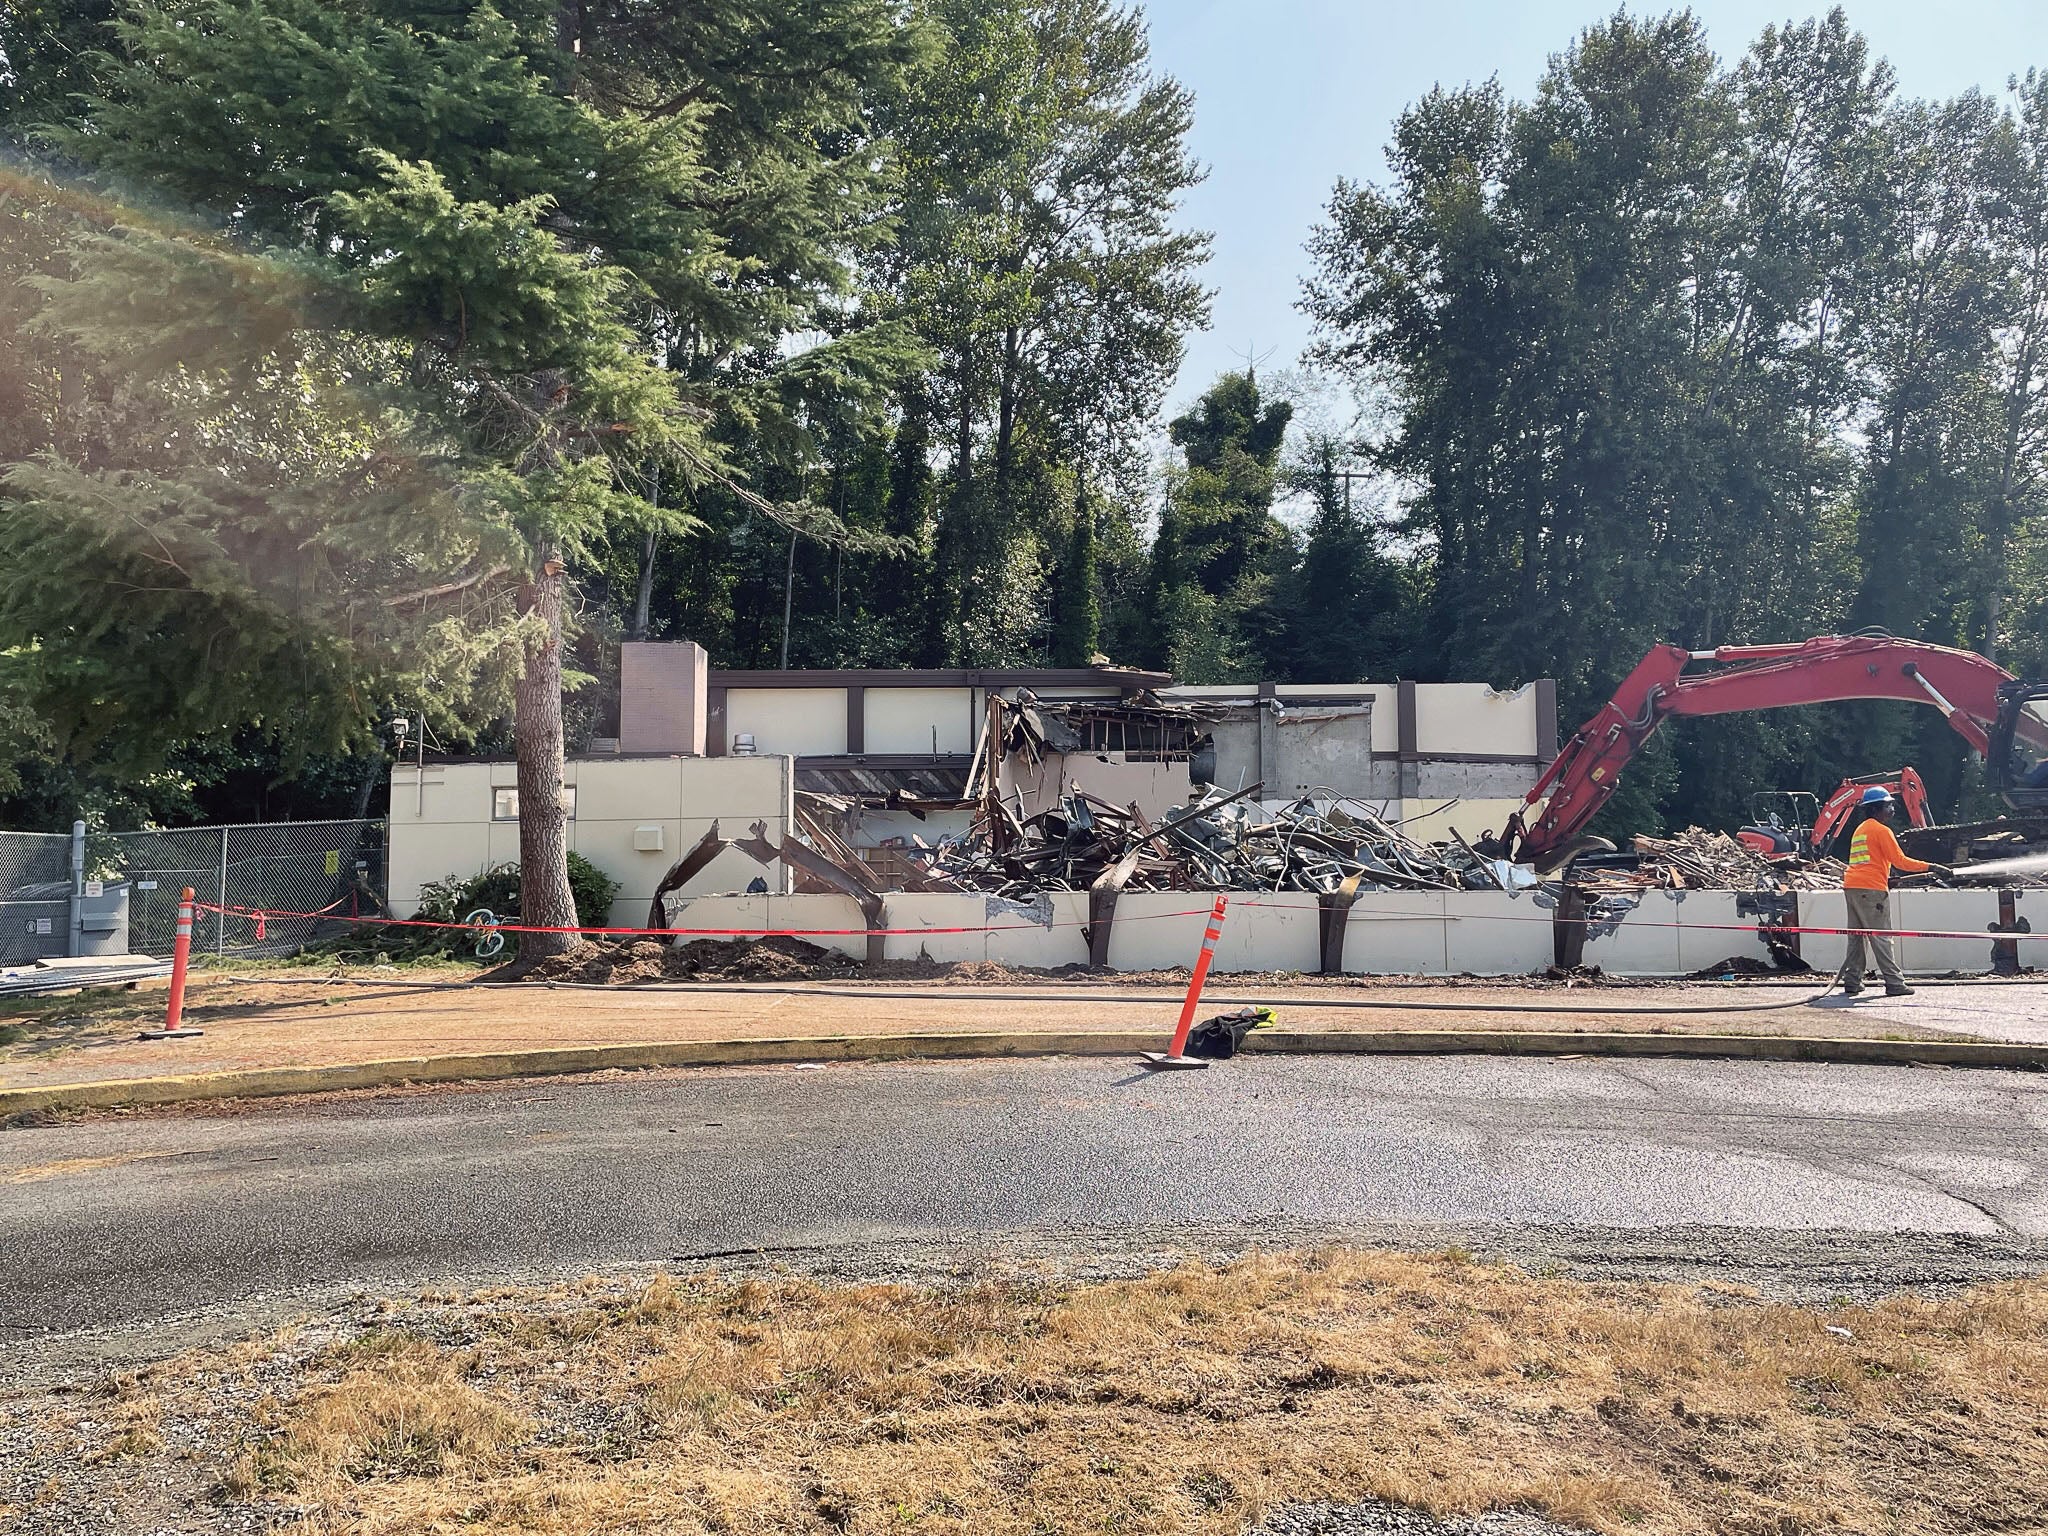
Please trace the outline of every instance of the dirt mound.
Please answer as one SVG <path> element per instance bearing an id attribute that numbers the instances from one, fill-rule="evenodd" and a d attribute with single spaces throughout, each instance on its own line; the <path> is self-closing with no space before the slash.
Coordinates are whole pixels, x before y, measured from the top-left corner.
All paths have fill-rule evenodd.
<path id="1" fill-rule="evenodd" d="M 609 943 L 582 943 L 561 955 L 545 959 L 512 975 L 510 966 L 486 978 L 595 985 L 618 985 L 664 981 L 743 981 L 839 979 L 860 973 L 861 965 L 846 956 L 793 937 L 773 936 L 757 941 L 734 939 L 698 939 L 680 947 L 651 938 Z"/>
<path id="2" fill-rule="evenodd" d="M 755 980 L 837 978 L 860 973 L 862 964 L 843 954 L 791 936 L 769 936 L 758 941 L 701 939 L 667 951 L 670 977 L 700 980 Z"/>

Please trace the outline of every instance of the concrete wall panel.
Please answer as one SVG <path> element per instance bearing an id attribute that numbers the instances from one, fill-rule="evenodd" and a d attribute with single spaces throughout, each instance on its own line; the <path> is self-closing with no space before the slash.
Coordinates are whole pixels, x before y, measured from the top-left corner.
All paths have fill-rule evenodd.
<path id="1" fill-rule="evenodd" d="M 1321 952 L 1319 907 L 1314 894 L 1293 892 L 1232 893 L 1212 968 L 1219 972 L 1295 972 L 1313 974 L 1320 969 Z M 1183 893 L 1191 909 L 1213 899 L 1213 893 Z M 1201 939 L 1198 927 L 1194 944 L 1179 963 L 1192 966 Z"/>
<path id="2" fill-rule="evenodd" d="M 1050 969 L 1071 965 L 1085 966 L 1090 956 L 1083 928 L 1088 916 L 1088 895 L 1082 892 L 1061 892 L 1048 896 L 1050 925 L 1041 925 L 1035 913 L 1028 913 L 1013 903 L 984 903 L 982 921 L 994 925 L 987 936 L 987 957 L 991 962 Z"/>
<path id="3" fill-rule="evenodd" d="M 1212 897 L 1203 893 L 1173 892 L 1127 892 L 1120 899 L 1111 933 L 1109 960 L 1111 969 L 1127 971 L 1152 970 L 1191 965 L 1201 942 Z"/>
<path id="4" fill-rule="evenodd" d="M 1420 685 L 1416 694 L 1418 749 L 1424 754 L 1468 754 L 1534 756 L 1538 750 L 1535 685 L 1504 694 L 1479 683 L 1441 683 Z"/>
<path id="5" fill-rule="evenodd" d="M 744 836 L 754 819 L 787 819 L 793 811 L 794 765 L 786 755 L 750 758 L 714 758 L 681 760 L 681 813 L 689 817 L 722 819 L 728 836 Z"/>
<path id="6" fill-rule="evenodd" d="M 1677 905 L 1677 920 L 1683 925 L 1678 931 L 1678 973 L 1690 975 L 1730 959 L 1748 960 L 1770 964 L 1770 950 L 1758 935 L 1755 917 L 1744 917 L 1738 910 L 1738 896 L 1729 892 L 1689 892 Z"/>
<path id="7" fill-rule="evenodd" d="M 737 736 L 751 733 L 758 753 L 769 754 L 839 756 L 847 752 L 847 712 L 845 688 L 731 688 L 727 691 L 724 751 L 731 752 Z"/>
<path id="8" fill-rule="evenodd" d="M 1991 971 L 1994 937 L 1988 930 L 1998 919 L 1998 897 L 1993 890 L 1903 890 L 1893 893 L 1894 925 L 1901 930 L 1965 932 L 1982 938 L 1948 939 L 1905 937 L 1900 941 L 1902 964 L 1912 974 L 1938 974 L 1954 971 L 1976 976 Z"/>
<path id="9" fill-rule="evenodd" d="M 520 844 L 517 820 L 494 820 L 485 824 L 484 833 L 487 849 L 486 867 L 492 867 L 509 863 L 517 863 L 520 858 Z"/>
<path id="10" fill-rule="evenodd" d="M 480 823 L 412 826 L 404 839 L 393 838 L 389 857 L 388 898 L 393 913 L 410 917 L 417 909 L 420 886 L 453 874 L 469 875 L 479 873 L 488 866 L 488 845 Z"/>
<path id="11" fill-rule="evenodd" d="M 1532 893 L 1475 892 L 1467 891 L 1446 894 L 1447 970 L 1452 974 L 1517 975 L 1546 968 L 1553 964 L 1555 953 L 1551 909 L 1538 905 Z"/>
<path id="12" fill-rule="evenodd" d="M 2017 944 L 2019 964 L 2023 967 L 2048 972 L 2048 940 L 2037 936 L 2048 933 L 2048 889 L 2030 888 L 2016 891 L 2016 917 L 2027 921 L 2035 937 L 2021 937 Z"/>
<path id="13" fill-rule="evenodd" d="M 669 897 L 666 904 L 671 928 L 678 930 L 759 930 L 770 926 L 771 898 L 762 896 L 726 895 Z M 719 933 L 708 934 L 684 932 L 679 935 L 679 942 L 687 942 L 696 937 L 730 937 L 734 935 Z"/>
<path id="14" fill-rule="evenodd" d="M 987 960 L 989 944 L 986 932 L 944 932 L 950 928 L 977 927 L 986 923 L 982 898 L 948 894 L 894 893 L 885 898 L 883 925 L 891 929 L 933 930 L 887 936 L 883 944 L 886 959 L 912 961 L 923 958 L 942 963 Z"/>
<path id="15" fill-rule="evenodd" d="M 868 687 L 864 695 L 864 752 L 883 755 L 972 754 L 981 723 L 974 706 L 975 690 L 966 687 L 950 688 Z"/>
<path id="16" fill-rule="evenodd" d="M 799 894 L 757 898 L 766 901 L 767 926 L 780 931 L 799 930 L 802 941 L 864 961 L 867 953 L 864 916 L 853 898 L 835 894 Z"/>
<path id="17" fill-rule="evenodd" d="M 1350 913 L 1346 928 L 1343 960 L 1346 973 L 1389 975 L 1443 975 L 1448 968 L 1447 894 L 1427 892 L 1369 892 L 1362 895 Z"/>
<path id="18" fill-rule="evenodd" d="M 609 917 L 610 926 L 633 927 L 644 926 L 653 892 L 661 877 L 677 858 L 679 823 L 672 821 L 625 822 L 621 821 L 581 822 L 570 823 L 571 848 L 620 883 Z M 661 827 L 664 847 L 656 852 L 633 848 L 636 830 L 641 827 Z M 724 889 L 728 887 L 703 887 L 699 889 Z"/>
<path id="19" fill-rule="evenodd" d="M 1279 717 L 1274 733 L 1277 763 L 1266 766 L 1264 798 L 1289 797 L 1323 787 L 1344 795 L 1364 796 L 1374 793 L 1377 787 L 1371 764 L 1372 706 L 1363 702 L 1340 710 L 1302 706 Z"/>
<path id="20" fill-rule="evenodd" d="M 1685 893 L 1648 891 L 1634 910 L 1610 924 L 1595 924 L 1589 928 L 1582 963 L 1615 975 L 1668 976 L 1681 974 L 1678 929 L 1682 904 L 1677 898 Z"/>
<path id="21" fill-rule="evenodd" d="M 1842 893 L 1838 891 L 1802 892 L 1799 897 L 1801 926 L 1805 928 L 1841 929 L 1846 927 L 1846 903 Z M 1836 934 L 1817 934 L 1809 932 L 1801 936 L 1801 956 L 1815 972 L 1826 975 L 1838 972 L 1845 960 L 1846 939 Z"/>
<path id="22" fill-rule="evenodd" d="M 578 786 L 577 814 L 579 819 L 602 820 L 673 817 L 679 814 L 684 780 L 707 768 L 715 778 L 724 763 L 660 755 L 659 757 L 579 759 L 569 763 L 565 782 Z"/>

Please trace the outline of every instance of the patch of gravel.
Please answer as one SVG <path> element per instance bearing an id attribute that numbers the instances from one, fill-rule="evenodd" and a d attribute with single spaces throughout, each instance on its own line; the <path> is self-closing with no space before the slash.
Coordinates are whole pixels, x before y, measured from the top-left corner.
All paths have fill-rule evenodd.
<path id="1" fill-rule="evenodd" d="M 1586 1536 L 1579 1529 L 1559 1526 L 1529 1514 L 1513 1511 L 1493 1512 L 1474 1517 L 1438 1517 L 1406 1507 L 1374 1500 L 1350 1505 L 1292 1505 L 1273 1512 L 1246 1536 Z"/>

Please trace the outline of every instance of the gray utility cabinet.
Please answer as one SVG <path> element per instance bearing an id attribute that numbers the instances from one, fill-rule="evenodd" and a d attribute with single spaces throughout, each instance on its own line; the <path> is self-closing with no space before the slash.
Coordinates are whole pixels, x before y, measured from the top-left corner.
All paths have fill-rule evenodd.
<path id="1" fill-rule="evenodd" d="M 84 882 L 76 899 L 76 934 L 72 954 L 87 957 L 117 956 L 129 954 L 129 928 L 130 884 L 122 882 Z"/>

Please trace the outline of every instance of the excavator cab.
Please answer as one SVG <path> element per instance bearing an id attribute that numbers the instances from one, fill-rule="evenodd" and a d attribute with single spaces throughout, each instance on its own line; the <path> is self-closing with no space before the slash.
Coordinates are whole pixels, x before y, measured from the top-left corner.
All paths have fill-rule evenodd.
<path id="1" fill-rule="evenodd" d="M 2018 811 L 2048 812 L 2048 682 L 2013 682 L 1999 690 L 1999 714 L 1992 738 L 1988 761 L 1995 768 L 1997 789 L 2009 806 Z"/>
<path id="2" fill-rule="evenodd" d="M 1819 812 L 1820 803 L 1817 797 L 1804 791 L 1766 791 L 1752 795 L 1750 800 L 1751 822 L 1736 832 L 1737 841 L 1768 859 L 1780 860 L 1812 856 L 1811 829 Z"/>

